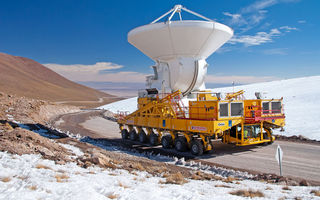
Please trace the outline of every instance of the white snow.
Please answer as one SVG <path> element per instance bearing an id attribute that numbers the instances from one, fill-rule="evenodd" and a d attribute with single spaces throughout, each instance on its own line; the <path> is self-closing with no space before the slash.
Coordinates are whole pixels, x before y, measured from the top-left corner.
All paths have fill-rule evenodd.
<path id="1" fill-rule="evenodd" d="M 103 105 L 105 106 L 98 107 L 98 109 L 103 109 L 108 110 L 114 113 L 116 113 L 120 111 L 122 112 L 126 112 L 130 113 L 134 112 L 137 108 L 137 97 L 132 97 L 134 98 L 131 98 L 119 101 L 109 104 Z"/>
<path id="2" fill-rule="evenodd" d="M 219 181 L 209 181 L 189 180 L 189 182 L 183 185 L 161 184 L 166 179 L 158 177 L 155 177 L 145 172 L 137 172 L 134 174 L 127 171 L 118 169 L 114 170 L 104 169 L 97 167 L 93 167 L 85 169 L 78 166 L 74 163 L 68 163 L 65 165 L 56 165 L 53 161 L 41 159 L 39 155 L 14 155 L 4 152 L 0 152 L 0 199 L 85 199 L 109 199 L 108 196 L 115 195 L 119 199 L 175 199 L 179 200 L 186 199 L 246 199 L 228 193 L 240 189 L 247 189 L 260 190 L 266 197 L 258 199 L 278 199 L 284 197 L 291 199 L 298 197 L 305 199 L 320 199 L 309 192 L 315 189 L 319 191 L 320 187 L 309 187 L 289 186 L 291 190 L 287 191 L 282 189 L 282 185 L 267 184 L 262 182 L 245 180 L 238 183 L 226 183 Z M 58 182 L 56 177 L 63 176 L 67 177 Z M 215 185 L 226 185 L 231 188 L 219 187 L 215 187 Z M 40 164 L 49 168 L 36 168 Z M 9 178 L 9 181 L 2 181 L 4 178 Z"/>
<path id="3" fill-rule="evenodd" d="M 320 100 L 320 76 L 314 76 L 310 77 L 307 77 L 260 83 L 231 87 L 213 89 L 214 92 L 230 92 L 242 90 L 245 90 L 245 96 L 247 99 L 251 98 L 255 98 L 255 92 L 262 92 L 264 98 L 279 98 L 283 97 L 284 106 L 286 117 L 286 124 L 284 132 L 275 131 L 274 133 L 288 136 L 297 135 L 302 135 L 311 139 L 320 140 L 320 118 L 320 103 L 317 102 Z M 115 113 L 119 111 L 128 111 L 131 113 L 137 109 L 137 97 L 128 99 L 105 105 L 100 107 L 101 109 L 105 109 Z"/>
<path id="4" fill-rule="evenodd" d="M 67 149 L 72 153 L 79 157 L 79 156 L 83 156 L 84 154 L 79 148 L 72 145 L 66 144 L 64 144 L 60 143 L 60 145 Z"/>

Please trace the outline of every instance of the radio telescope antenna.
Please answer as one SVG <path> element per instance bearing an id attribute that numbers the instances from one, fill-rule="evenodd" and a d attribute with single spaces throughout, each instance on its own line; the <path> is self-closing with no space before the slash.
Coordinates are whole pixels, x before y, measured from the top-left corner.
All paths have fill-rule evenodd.
<path id="1" fill-rule="evenodd" d="M 192 92 L 205 89 L 205 78 L 208 66 L 206 59 L 230 39 L 233 35 L 233 31 L 230 27 L 212 20 L 186 8 L 181 5 L 175 5 L 172 9 L 162 15 L 150 23 L 133 29 L 128 34 L 128 42 L 134 46 L 151 59 L 155 61 L 154 68 L 154 76 L 147 76 L 147 87 L 156 89 L 165 93 L 169 93 L 180 90 L 183 96 L 192 95 Z M 183 11 L 200 18 L 197 20 L 182 20 L 182 13 Z M 173 20 L 174 14 L 178 14 L 178 20 Z M 163 21 L 159 21 L 166 17 L 168 18 Z"/>

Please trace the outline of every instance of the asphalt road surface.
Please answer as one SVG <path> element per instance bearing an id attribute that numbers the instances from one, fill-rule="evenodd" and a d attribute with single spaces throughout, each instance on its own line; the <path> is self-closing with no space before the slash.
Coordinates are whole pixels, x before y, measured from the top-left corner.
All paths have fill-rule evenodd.
<path id="1" fill-rule="evenodd" d="M 293 177 L 305 179 L 311 181 L 320 182 L 320 144 L 314 144 L 283 141 L 275 141 L 272 145 L 264 146 L 253 146 L 237 147 L 232 145 L 228 145 L 217 142 L 214 146 L 214 151 L 197 158 L 196 159 L 215 164 L 250 171 L 266 173 L 274 173 L 279 175 L 279 166 L 275 158 L 276 149 L 279 144 L 283 151 L 283 176 Z M 105 119 L 98 114 L 92 114 L 92 112 L 80 112 L 82 113 L 71 114 L 61 117 L 58 125 L 60 128 L 72 131 L 77 131 L 77 133 L 95 138 L 117 139 L 121 137 L 119 132 L 119 128 L 116 122 Z"/>

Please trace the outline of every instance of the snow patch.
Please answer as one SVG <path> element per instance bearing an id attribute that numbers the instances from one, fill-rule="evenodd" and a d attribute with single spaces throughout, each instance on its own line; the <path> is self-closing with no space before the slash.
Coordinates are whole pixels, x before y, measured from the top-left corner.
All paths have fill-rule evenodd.
<path id="1" fill-rule="evenodd" d="M 56 165 L 54 161 L 42 159 L 39 155 L 14 155 L 4 152 L 0 152 L 0 178 L 9 177 L 7 182 L 0 181 L 0 199 L 80 199 L 106 199 L 112 195 L 116 196 L 120 199 L 144 199 L 147 197 L 154 200 L 161 199 L 175 199 L 179 200 L 188 199 L 246 199 L 239 196 L 229 194 L 229 192 L 241 189 L 249 189 L 258 190 L 264 193 L 266 199 L 277 199 L 285 197 L 291 199 L 298 197 L 305 199 L 311 199 L 316 197 L 309 192 L 314 189 L 319 190 L 319 187 L 310 187 L 290 186 L 291 191 L 284 191 L 281 185 L 277 185 L 254 181 L 245 180 L 238 183 L 225 183 L 221 181 L 211 181 L 189 180 L 189 182 L 183 185 L 161 184 L 161 182 L 165 182 L 165 178 L 155 177 L 145 172 L 136 172 L 136 174 L 132 174 L 127 171 L 119 169 L 113 170 L 96 167 L 92 167 L 85 169 L 78 166 L 74 163 L 68 163 L 65 165 Z M 40 163 L 48 168 L 39 168 L 35 167 Z M 230 187 L 216 187 L 216 185 L 224 185 Z M 65 177 L 59 181 L 57 177 Z"/>
<path id="2" fill-rule="evenodd" d="M 123 112 L 127 112 L 131 113 L 135 111 L 137 108 L 137 97 L 132 97 L 134 98 L 131 98 L 119 101 L 109 104 L 99 107 L 98 108 L 98 109 L 102 109 L 112 111 L 110 112 L 116 113 L 120 111 Z"/>
<path id="3" fill-rule="evenodd" d="M 83 156 L 84 154 L 82 150 L 77 147 L 76 147 L 72 145 L 59 143 L 60 146 L 62 146 L 70 151 L 78 157 Z"/>

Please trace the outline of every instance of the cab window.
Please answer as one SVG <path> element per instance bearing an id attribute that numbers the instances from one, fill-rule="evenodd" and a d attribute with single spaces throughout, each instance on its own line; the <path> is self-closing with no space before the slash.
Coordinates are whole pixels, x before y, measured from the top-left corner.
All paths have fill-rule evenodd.
<path id="1" fill-rule="evenodd" d="M 281 102 L 272 102 L 271 104 L 272 110 L 271 108 L 272 112 L 273 113 L 281 113 Z"/>
<path id="2" fill-rule="evenodd" d="M 220 103 L 219 106 L 219 111 L 220 117 L 228 117 L 228 103 Z"/>

